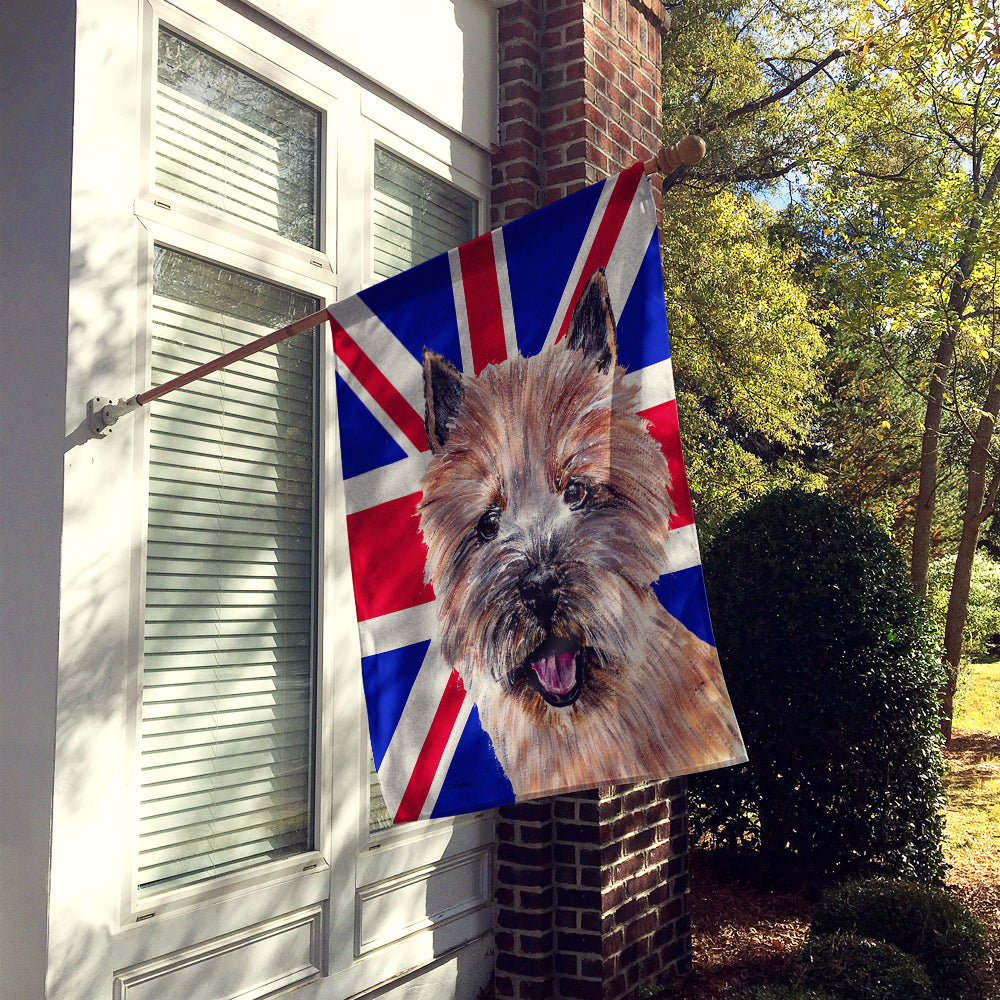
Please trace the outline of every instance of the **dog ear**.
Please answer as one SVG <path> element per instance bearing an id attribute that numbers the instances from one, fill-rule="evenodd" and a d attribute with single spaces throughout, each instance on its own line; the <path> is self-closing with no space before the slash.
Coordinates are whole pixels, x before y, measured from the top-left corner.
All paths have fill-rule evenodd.
<path id="1" fill-rule="evenodd" d="M 460 372 L 451 362 L 442 356 L 425 348 L 423 352 L 423 363 L 425 398 L 425 429 L 432 452 L 437 452 L 445 445 L 449 432 L 449 424 L 456 415 L 464 397 L 464 389 Z"/>
<path id="2" fill-rule="evenodd" d="M 582 351 L 586 357 L 592 358 L 599 371 L 606 372 L 617 362 L 617 343 L 616 326 L 611 307 L 605 272 L 603 268 L 592 273 L 575 306 L 566 342 L 569 349 Z"/>

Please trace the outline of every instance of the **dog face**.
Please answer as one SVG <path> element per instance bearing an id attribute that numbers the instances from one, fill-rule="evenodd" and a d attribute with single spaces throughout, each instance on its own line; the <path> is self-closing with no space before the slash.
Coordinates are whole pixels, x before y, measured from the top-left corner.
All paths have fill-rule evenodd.
<path id="1" fill-rule="evenodd" d="M 566 339 L 531 358 L 516 358 L 486 369 L 476 379 L 463 378 L 447 360 L 426 352 L 427 428 L 434 455 L 422 483 L 421 526 L 429 550 L 428 575 L 438 593 L 443 652 L 473 693 L 489 682 L 538 715 L 574 708 L 579 716 L 606 686 L 606 677 L 623 671 L 648 620 L 651 582 L 665 571 L 662 546 L 670 511 L 667 462 L 634 409 L 634 391 L 624 386 L 616 360 L 615 330 L 603 272 L 596 272 L 580 297 Z"/>
<path id="2" fill-rule="evenodd" d="M 603 271 L 594 273 L 575 307 L 567 338 L 530 358 L 514 357 L 469 379 L 438 354 L 424 352 L 426 427 L 433 455 L 422 480 L 421 529 L 428 548 L 427 577 L 437 593 L 441 649 L 474 700 L 499 761 L 519 797 L 649 777 L 686 773 L 746 759 L 715 651 L 664 610 L 649 585 L 666 571 L 665 544 L 671 512 L 668 463 L 636 411 L 636 390 L 627 386 L 616 362 L 616 334 Z"/>

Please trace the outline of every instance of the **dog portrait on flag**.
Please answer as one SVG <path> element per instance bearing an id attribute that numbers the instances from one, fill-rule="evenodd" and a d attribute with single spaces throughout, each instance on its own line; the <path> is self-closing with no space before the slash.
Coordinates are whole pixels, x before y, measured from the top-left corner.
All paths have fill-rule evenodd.
<path id="1" fill-rule="evenodd" d="M 372 750 L 386 803 L 395 822 L 471 811 L 521 799 L 600 785 L 685 774 L 740 762 L 746 757 L 712 638 L 677 423 L 651 187 L 638 166 L 477 239 L 330 308 L 338 375 L 338 413 L 350 552 Z"/>

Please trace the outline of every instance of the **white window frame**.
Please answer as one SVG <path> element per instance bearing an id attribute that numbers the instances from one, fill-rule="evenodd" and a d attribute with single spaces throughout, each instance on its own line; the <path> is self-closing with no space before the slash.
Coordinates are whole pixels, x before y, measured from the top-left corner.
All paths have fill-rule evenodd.
<path id="1" fill-rule="evenodd" d="M 159 244 L 317 296 L 322 306 L 372 284 L 371 229 L 375 143 L 383 146 L 471 195 L 478 203 L 480 232 L 487 222 L 490 171 L 488 154 L 387 95 L 375 93 L 350 71 L 319 60 L 214 0 L 184 0 L 183 9 L 165 0 L 145 0 L 141 36 L 143 91 L 141 181 L 133 210 L 142 227 L 138 258 L 140 336 L 135 355 L 136 386 L 149 385 L 152 245 Z M 314 851 L 139 900 L 134 869 L 138 806 L 138 737 L 144 594 L 149 422 L 141 409 L 135 416 L 134 511 L 126 744 L 130 763 L 126 780 L 127 823 L 117 932 L 111 950 L 122 983 L 141 980 L 147 968 L 159 969 L 168 953 L 294 912 L 315 912 L 323 941 L 316 960 L 324 998 L 348 996 L 420 967 L 492 929 L 491 886 L 493 810 L 461 818 L 418 822 L 368 835 L 368 741 L 360 668 L 360 650 L 345 526 L 346 514 L 336 431 L 336 399 L 332 342 L 324 329 L 319 353 L 320 455 L 318 535 L 323 568 L 318 580 Z M 153 182 L 152 114 L 157 32 L 161 18 L 164 25 L 322 111 L 319 249 L 304 247 L 231 220 L 180 195 L 158 193 Z M 435 878 L 455 879 L 465 893 L 464 900 L 429 915 L 419 907 L 383 930 L 379 920 L 384 908 L 412 903 Z"/>

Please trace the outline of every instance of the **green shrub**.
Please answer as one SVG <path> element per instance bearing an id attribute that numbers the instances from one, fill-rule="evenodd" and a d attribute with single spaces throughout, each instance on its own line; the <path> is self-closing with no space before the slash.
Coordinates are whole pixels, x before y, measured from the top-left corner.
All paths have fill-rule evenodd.
<path id="1" fill-rule="evenodd" d="M 931 881 L 942 874 L 943 796 L 937 693 L 942 680 L 941 662 L 921 602 L 914 596 L 899 556 L 888 536 L 867 516 L 829 497 L 794 490 L 776 491 L 738 513 L 723 526 L 705 556 L 706 581 L 723 670 L 748 749 L 749 764 L 692 778 L 692 818 L 695 834 L 711 833 L 722 846 L 752 848 L 757 866 L 818 877 L 887 873 Z"/>
<path id="2" fill-rule="evenodd" d="M 823 894 L 815 909 L 812 933 L 816 935 L 849 932 L 890 943 L 918 959 L 922 963 L 939 994 L 946 997 L 960 997 L 972 969 L 987 953 L 985 932 L 980 922 L 963 904 L 941 888 L 923 886 L 901 879 L 873 879 L 829 888 Z"/>
<path id="3" fill-rule="evenodd" d="M 848 934 L 836 934 L 811 938 L 795 962 L 792 975 L 799 985 L 824 989 L 841 1000 L 933 1000 L 934 994 L 929 977 L 918 960 L 890 944 Z"/>

